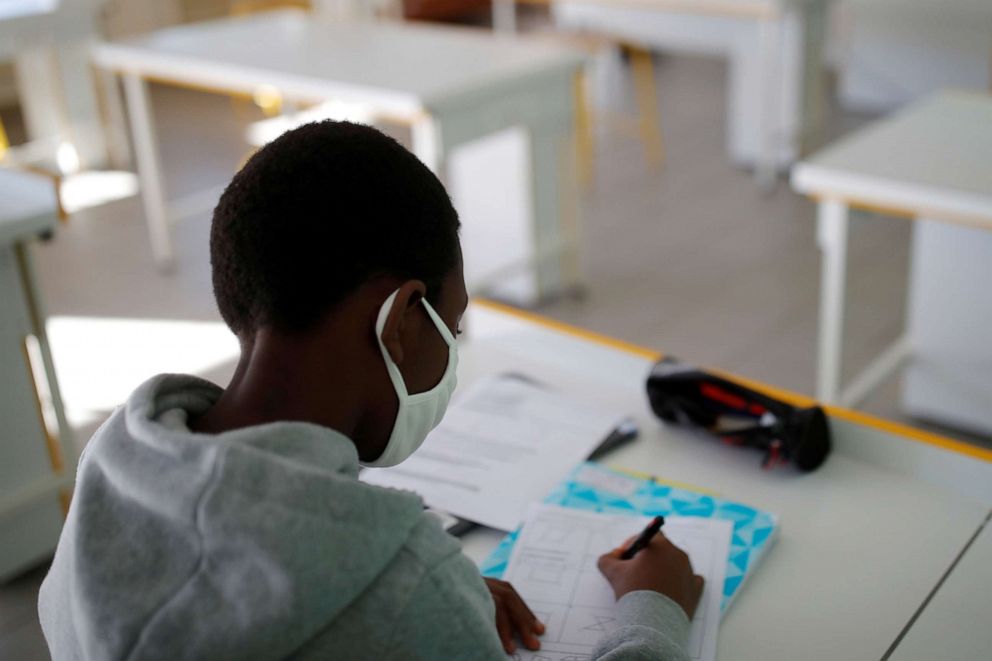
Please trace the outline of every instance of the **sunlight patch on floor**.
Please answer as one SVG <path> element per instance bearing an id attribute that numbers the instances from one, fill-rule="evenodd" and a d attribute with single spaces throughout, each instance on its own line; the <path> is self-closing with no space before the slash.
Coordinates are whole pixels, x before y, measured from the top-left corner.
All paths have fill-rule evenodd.
<path id="1" fill-rule="evenodd" d="M 47 327 L 56 369 L 70 424 L 75 427 L 85 425 L 105 416 L 125 401 L 133 390 L 150 377 L 164 372 L 202 375 L 217 367 L 235 360 L 240 353 L 236 338 L 223 323 L 213 322 L 56 316 L 49 319 Z"/>

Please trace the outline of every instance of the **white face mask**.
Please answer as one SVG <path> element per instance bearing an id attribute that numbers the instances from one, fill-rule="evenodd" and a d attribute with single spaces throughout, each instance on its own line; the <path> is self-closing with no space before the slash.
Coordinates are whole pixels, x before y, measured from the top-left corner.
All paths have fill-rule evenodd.
<path id="1" fill-rule="evenodd" d="M 382 341 L 382 332 L 399 290 L 386 299 L 379 312 L 376 327 L 376 336 L 388 373 L 398 397 L 399 405 L 397 416 L 390 437 L 382 454 L 375 461 L 361 463 L 370 467 L 385 467 L 394 466 L 405 460 L 419 448 L 428 434 L 442 420 L 456 383 L 457 349 L 455 339 L 441 318 L 425 299 L 421 299 L 427 313 L 448 346 L 448 362 L 444 373 L 437 385 L 423 393 L 409 394 L 399 368 L 393 360 Z"/>

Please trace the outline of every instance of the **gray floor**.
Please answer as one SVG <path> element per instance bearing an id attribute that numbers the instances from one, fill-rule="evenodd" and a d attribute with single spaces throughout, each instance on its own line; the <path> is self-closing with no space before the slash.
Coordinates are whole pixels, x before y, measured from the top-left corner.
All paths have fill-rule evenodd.
<path id="1" fill-rule="evenodd" d="M 585 196 L 585 271 L 590 289 L 583 300 L 559 300 L 538 309 L 554 318 L 667 352 L 702 365 L 714 366 L 804 393 L 813 393 L 819 262 L 814 240 L 814 206 L 781 183 L 770 195 L 757 188 L 750 174 L 727 163 L 723 147 L 724 63 L 696 58 L 666 57 L 658 61 L 658 85 L 668 164 L 660 173 L 644 167 L 638 140 L 606 131 L 599 137 L 596 180 Z M 51 242 L 36 249 L 36 263 L 50 315 L 217 321 L 209 281 L 206 214 L 188 219 L 175 227 L 181 269 L 166 276 L 153 271 L 138 200 L 132 198 L 79 214 Z M 858 215 L 852 229 L 849 282 L 851 303 L 847 324 L 847 369 L 861 365 L 899 332 L 903 318 L 910 226 L 905 221 Z M 244 105 L 200 93 L 162 88 L 153 91 L 171 194 L 227 180 L 243 154 L 242 127 L 254 114 Z M 44 573 L 42 568 L 0 588 L 0 659 L 43 658 L 45 652 L 34 612 L 37 587 Z M 868 411 L 899 420 L 897 381 L 880 390 L 867 407 Z M 834 113 L 834 135 L 866 120 Z M 208 376 L 223 381 L 231 365 L 213 366 Z M 80 431 L 83 438 L 93 429 L 92 422 Z"/>

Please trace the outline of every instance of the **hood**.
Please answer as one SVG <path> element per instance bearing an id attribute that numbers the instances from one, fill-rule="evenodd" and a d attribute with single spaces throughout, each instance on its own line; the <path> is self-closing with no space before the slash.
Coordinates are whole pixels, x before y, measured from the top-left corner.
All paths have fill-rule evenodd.
<path id="1" fill-rule="evenodd" d="M 352 441 L 336 431 L 304 422 L 271 423 L 216 435 L 192 434 L 185 421 L 207 410 L 223 392 L 216 385 L 190 376 L 162 375 L 145 382 L 94 436 L 81 459 L 75 496 L 56 557 L 39 599 L 43 617 L 54 599 L 67 599 L 76 644 L 92 658 L 190 658 L 270 658 L 284 656 L 315 635 L 362 594 L 398 553 L 422 514 L 422 501 L 412 494 L 374 487 L 357 481 L 358 457 Z"/>

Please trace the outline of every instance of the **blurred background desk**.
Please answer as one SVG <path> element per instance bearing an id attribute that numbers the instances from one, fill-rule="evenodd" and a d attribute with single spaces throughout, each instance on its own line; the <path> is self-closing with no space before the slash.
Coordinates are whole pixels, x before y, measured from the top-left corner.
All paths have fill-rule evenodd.
<path id="1" fill-rule="evenodd" d="M 45 320 L 32 268 L 28 245 L 40 233 L 52 231 L 57 223 L 55 193 L 51 183 L 35 175 L 0 170 L 0 373 L 3 387 L 0 391 L 0 540 L 0 582 L 44 558 L 54 550 L 62 527 L 64 507 L 69 503 L 64 494 L 71 492 L 76 465 L 76 454 L 65 417 L 45 328 Z M 51 418 L 46 418 L 45 409 L 50 409 Z"/>
<path id="2" fill-rule="evenodd" d="M 634 417 L 641 431 L 639 439 L 607 456 L 604 463 L 657 475 L 661 479 L 686 483 L 781 515 L 781 534 L 723 619 L 719 636 L 719 658 L 744 660 L 791 659 L 879 659 L 888 650 L 985 519 L 992 506 L 992 453 L 838 408 L 828 408 L 835 452 L 819 470 L 803 476 L 788 468 L 766 471 L 760 469 L 760 453 L 730 447 L 705 435 L 662 424 L 651 413 L 644 390 L 646 376 L 658 353 L 493 305 L 476 303 L 469 308 L 466 341 L 460 345 L 459 379 L 465 386 L 486 375 L 510 371 L 526 374 L 579 401 Z M 465 551 L 478 562 L 485 557 L 503 535 L 494 531 L 475 530 L 465 538 Z M 950 576 L 980 583 L 988 574 L 985 566 L 961 563 Z M 988 637 L 967 624 L 949 621 L 941 633 L 947 637 Z M 973 591 L 975 613 L 987 613 L 992 605 L 992 592 Z M 804 406 L 812 401 L 781 391 L 771 393 Z"/>
<path id="3" fill-rule="evenodd" d="M 460 207 L 468 284 L 476 290 L 515 278 L 514 298 L 532 301 L 577 284 L 576 243 L 577 201 L 572 153 L 575 77 L 584 62 L 582 56 L 569 49 L 465 29 L 436 26 L 359 22 L 333 22 L 290 10 L 169 28 L 141 37 L 94 47 L 98 65 L 122 74 L 130 117 L 144 204 L 155 258 L 168 265 L 174 257 L 169 227 L 171 220 L 157 149 L 146 80 L 152 80 L 219 91 L 255 93 L 272 89 L 285 99 L 305 103 L 333 100 L 357 105 L 377 114 L 410 123 L 415 153 L 452 187 L 457 208 L 461 186 L 451 167 L 452 154 L 459 146 L 508 129 L 523 129 L 528 166 L 511 170 L 530 174 L 522 182 L 523 218 L 507 212 L 502 198 L 476 216 Z"/>
<path id="4" fill-rule="evenodd" d="M 6 0 L 0 3 L 0 61 L 13 60 L 17 74 L 17 89 L 32 147 L 19 149 L 23 160 L 43 164 L 64 174 L 86 167 L 99 167 L 106 164 L 108 155 L 98 103 L 87 55 L 89 44 L 97 35 L 98 0 Z M 0 159 L 3 155 L 5 145 L 0 144 Z"/>
<path id="5" fill-rule="evenodd" d="M 839 23 L 845 28 L 836 35 L 835 51 L 841 55 L 838 70 L 837 101 L 846 109 L 864 112 L 889 112 L 941 89 L 992 89 L 992 2 L 982 0 L 838 0 L 842 13 Z"/>
<path id="6" fill-rule="evenodd" d="M 823 120 L 823 53 L 829 0 L 520 0 L 521 4 L 550 4 L 556 24 L 575 30 L 604 34 L 661 51 L 725 56 L 730 62 L 726 90 L 726 136 L 728 152 L 732 162 L 754 166 L 761 182 L 770 183 L 779 167 L 786 167 L 798 157 L 805 146 L 819 138 Z M 512 27 L 514 0 L 494 0 L 494 23 L 506 29 Z"/>
<path id="7" fill-rule="evenodd" d="M 858 404 L 912 356 L 903 383 L 902 405 L 908 413 L 987 434 L 992 430 L 992 344 L 988 341 L 992 322 L 992 259 L 992 103 L 992 97 L 979 93 L 945 93 L 931 97 L 842 140 L 794 167 L 793 188 L 818 200 L 818 236 L 823 255 L 817 393 L 820 400 L 847 405 Z M 909 316 L 906 332 L 843 389 L 840 367 L 843 343 L 848 217 L 852 206 L 915 219 L 909 294 Z"/>

